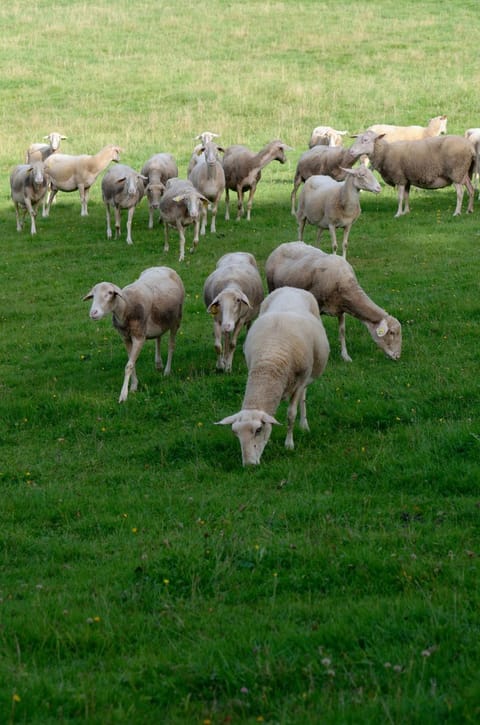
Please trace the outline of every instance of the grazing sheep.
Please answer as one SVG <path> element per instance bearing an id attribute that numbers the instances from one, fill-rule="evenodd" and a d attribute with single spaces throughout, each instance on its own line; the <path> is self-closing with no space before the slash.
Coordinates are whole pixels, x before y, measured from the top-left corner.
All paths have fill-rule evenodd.
<path id="1" fill-rule="evenodd" d="M 138 279 L 122 289 L 110 282 L 97 283 L 84 298 L 93 300 L 89 314 L 92 320 L 100 320 L 111 312 L 113 325 L 122 337 L 127 351 L 128 358 L 119 402 L 123 402 L 128 398 L 129 384 L 131 379 L 130 392 L 137 391 L 138 381 L 135 368 L 136 361 L 146 340 L 155 338 L 155 363 L 157 370 L 161 370 L 163 366 L 160 349 L 160 341 L 163 334 L 169 330 L 168 356 L 163 375 L 169 375 L 175 344 L 175 337 L 181 322 L 185 292 L 181 278 L 174 270 L 167 267 L 152 267 L 143 271 Z"/>
<path id="2" fill-rule="evenodd" d="M 455 135 L 438 136 L 415 141 L 401 141 L 390 143 L 385 141 L 383 135 L 379 135 L 373 131 L 367 131 L 357 137 L 351 148 L 357 153 L 367 154 L 374 169 L 380 173 L 385 183 L 398 188 L 398 208 L 396 217 L 409 213 L 409 193 L 411 185 L 426 189 L 439 189 L 453 184 L 456 190 L 457 200 L 454 216 L 460 215 L 465 186 L 469 194 L 468 213 L 473 211 L 474 190 L 470 179 L 475 163 L 475 153 L 472 143 L 464 137 Z"/>
<path id="3" fill-rule="evenodd" d="M 343 145 L 343 136 L 347 135 L 349 131 L 339 131 L 329 126 L 318 126 L 313 129 L 309 143 L 309 148 L 311 148 L 318 145 L 334 147 Z"/>
<path id="4" fill-rule="evenodd" d="M 32 163 L 17 165 L 12 171 L 10 177 L 11 197 L 15 207 L 17 232 L 23 229 L 24 221 L 27 211 L 30 215 L 31 221 L 31 235 L 36 234 L 36 225 L 35 221 L 37 212 L 37 205 L 45 196 L 47 190 L 48 182 L 44 170 L 44 165 L 42 161 L 37 161 Z"/>
<path id="5" fill-rule="evenodd" d="M 406 126 L 402 126 L 386 124 L 376 124 L 372 125 L 367 129 L 379 134 L 383 134 L 386 141 L 390 143 L 400 141 L 412 141 L 441 135 L 447 133 L 447 115 L 442 115 L 430 119 L 426 127 L 416 125 Z"/>
<path id="6" fill-rule="evenodd" d="M 49 215 L 51 205 L 58 191 L 70 192 L 78 189 L 80 195 L 82 216 L 88 215 L 88 197 L 90 188 L 98 176 L 112 161 L 119 162 L 120 147 L 113 145 L 108 145 L 102 149 L 95 155 L 83 155 L 75 156 L 56 153 L 51 155 L 46 159 L 45 166 L 51 185 L 51 189 L 44 215 Z"/>
<path id="7" fill-rule="evenodd" d="M 242 145 L 232 145 L 225 150 L 223 162 L 226 185 L 225 198 L 226 206 L 225 219 L 229 220 L 229 190 L 237 191 L 237 221 L 244 213 L 243 197 L 246 190 L 250 191 L 247 203 L 247 220 L 250 220 L 253 200 L 257 185 L 261 177 L 261 171 L 266 165 L 275 160 L 283 164 L 287 161 L 285 151 L 292 149 L 281 141 L 277 139 L 270 142 L 257 153 Z"/>
<path id="8" fill-rule="evenodd" d="M 265 269 L 269 291 L 284 286 L 291 286 L 309 290 L 317 300 L 321 313 L 337 317 L 339 322 L 339 336 L 341 347 L 341 357 L 348 362 L 352 362 L 346 347 L 345 334 L 345 312 L 357 318 L 365 325 L 374 341 L 390 359 L 396 360 L 400 357 L 402 341 L 401 326 L 399 321 L 373 302 L 360 286 L 352 267 L 343 257 L 325 253 L 318 248 L 299 242 L 283 243 L 273 251 L 267 259 Z"/>
<path id="9" fill-rule="evenodd" d="M 160 200 L 165 188 L 165 185 L 168 179 L 178 177 L 178 168 L 174 156 L 168 153 L 159 153 L 154 155 L 146 161 L 141 170 L 141 174 L 147 178 L 147 185 L 145 189 L 149 205 L 149 219 L 148 228 L 152 229 L 154 225 L 154 212 L 159 209 Z"/>
<path id="10" fill-rule="evenodd" d="M 475 165 L 472 179 L 474 184 L 474 188 L 478 189 L 479 185 L 480 173 L 480 128 L 470 128 L 464 134 L 466 138 L 470 140 L 474 147 L 475 151 Z M 480 193 L 479 198 L 480 200 Z"/>
<path id="11" fill-rule="evenodd" d="M 42 143 L 32 143 L 27 150 L 25 162 L 28 164 L 38 161 L 44 161 L 49 156 L 59 150 L 61 141 L 67 139 L 67 137 L 57 132 L 52 132 L 43 138 L 48 141 L 48 144 Z"/>
<path id="12" fill-rule="evenodd" d="M 345 169 L 352 168 L 361 155 L 352 153 L 351 148 L 318 146 L 315 146 L 302 154 L 297 163 L 293 189 L 291 195 L 291 213 L 296 216 L 296 196 L 299 186 L 309 178 L 314 175 L 325 175 L 331 177 L 337 181 L 343 181 L 347 175 Z"/>
<path id="13" fill-rule="evenodd" d="M 329 357 L 329 343 L 319 313 L 318 306 L 312 294 L 303 290 L 285 287 L 270 294 L 262 303 L 259 316 L 248 332 L 244 347 L 248 371 L 248 377 L 241 411 L 218 422 L 219 425 L 232 425 L 232 430 L 240 441 L 243 465 L 259 464 L 264 449 L 269 439 L 273 424 L 279 424 L 274 415 L 282 399 L 289 400 L 287 415 L 288 428 L 285 443 L 287 449 L 294 449 L 293 430 L 299 404 L 300 408 L 300 429 L 309 430 L 306 412 L 306 387 L 323 373 Z"/>
<path id="14" fill-rule="evenodd" d="M 208 204 L 207 198 L 200 194 L 190 181 L 175 178 L 168 180 L 165 191 L 160 201 L 159 209 L 164 225 L 165 240 L 164 251 L 169 252 L 169 226 L 173 226 L 178 230 L 180 238 L 180 252 L 179 261 L 183 261 L 185 254 L 185 227 L 194 223 L 194 232 L 193 245 L 189 252 L 193 252 L 199 241 L 199 234 L 201 207 Z"/>
<path id="15" fill-rule="evenodd" d="M 218 158 L 218 152 L 224 153 L 224 149 L 212 141 L 208 141 L 207 143 L 201 146 L 198 152 L 200 158 L 199 162 L 195 164 L 189 174 L 189 179 L 199 192 L 205 196 L 211 203 L 211 223 L 210 232 L 216 233 L 216 219 L 219 202 L 225 188 L 225 176 L 222 164 Z M 200 232 L 201 236 L 205 234 L 207 219 L 207 206 L 203 206 Z"/>
<path id="16" fill-rule="evenodd" d="M 335 255 L 337 248 L 336 227 L 344 228 L 342 251 L 345 258 L 347 251 L 349 234 L 352 226 L 361 213 L 359 198 L 361 190 L 369 191 L 376 194 L 381 191 L 381 187 L 371 171 L 364 164 L 354 169 L 344 169 L 347 175 L 345 181 L 336 181 L 329 176 L 317 175 L 311 176 L 305 183 L 300 194 L 297 214 L 298 228 L 298 239 L 303 241 L 303 233 L 306 222 L 318 227 L 317 244 L 324 229 L 329 229 L 332 243 L 332 250 Z"/>
<path id="17" fill-rule="evenodd" d="M 103 177 L 101 187 L 103 200 L 106 208 L 107 238 L 111 239 L 112 235 L 111 224 L 111 207 L 114 207 L 115 223 L 115 236 L 119 239 L 121 231 L 121 209 L 128 209 L 127 226 L 127 244 L 133 244 L 131 230 L 133 215 L 136 207 L 144 196 L 147 177 L 140 174 L 128 165 L 118 164 L 107 171 Z"/>
<path id="18" fill-rule="evenodd" d="M 216 370 L 231 371 L 233 358 L 239 334 L 244 325 L 248 327 L 257 314 L 260 305 L 264 297 L 263 285 L 255 258 L 252 254 L 244 252 L 234 252 L 223 255 L 218 261 L 215 269 L 206 279 L 203 290 L 204 301 L 208 311 L 214 318 L 214 328 L 215 348 L 217 356 Z"/>

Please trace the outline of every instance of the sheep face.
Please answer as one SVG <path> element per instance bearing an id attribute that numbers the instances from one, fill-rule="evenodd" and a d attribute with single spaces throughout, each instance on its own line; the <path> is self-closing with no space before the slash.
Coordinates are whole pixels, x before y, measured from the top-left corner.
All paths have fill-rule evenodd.
<path id="1" fill-rule="evenodd" d="M 393 360 L 399 359 L 401 355 L 402 339 L 401 323 L 395 318 L 389 315 L 378 323 L 365 322 L 372 337 L 378 346 L 382 349 L 386 356 Z"/>
<path id="2" fill-rule="evenodd" d="M 84 296 L 83 300 L 93 300 L 90 310 L 89 315 L 92 320 L 100 320 L 114 310 L 117 295 L 121 297 L 121 289 L 116 285 L 107 282 L 103 282 L 94 286 L 88 294 Z"/>
<path id="3" fill-rule="evenodd" d="M 273 152 L 272 160 L 278 161 L 282 164 L 286 163 L 287 159 L 285 151 L 290 149 L 290 147 L 283 143 L 279 141 L 274 149 L 274 154 Z"/>
<path id="4" fill-rule="evenodd" d="M 219 324 L 223 333 L 229 333 L 233 332 L 239 320 L 243 318 L 247 310 L 251 309 L 251 305 L 246 295 L 242 292 L 224 291 L 218 295 L 212 302 L 207 309 L 208 313 L 214 316 Z"/>
<path id="5" fill-rule="evenodd" d="M 159 207 L 161 198 L 165 190 L 165 186 L 160 182 L 158 183 L 148 183 L 146 187 L 146 192 L 149 205 L 152 209 L 158 209 Z"/>
<path id="6" fill-rule="evenodd" d="M 236 435 L 240 442 L 243 465 L 259 465 L 263 451 L 270 437 L 273 424 L 279 424 L 275 418 L 264 411 L 251 409 L 245 409 L 216 423 L 218 425 L 232 425 L 232 431 Z"/>

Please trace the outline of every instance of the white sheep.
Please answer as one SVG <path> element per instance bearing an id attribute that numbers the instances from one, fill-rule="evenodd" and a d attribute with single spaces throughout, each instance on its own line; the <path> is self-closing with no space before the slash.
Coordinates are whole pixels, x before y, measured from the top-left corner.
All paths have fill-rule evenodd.
<path id="1" fill-rule="evenodd" d="M 31 235 L 36 234 L 36 222 L 37 206 L 44 197 L 47 191 L 48 182 L 44 169 L 44 165 L 42 161 L 38 161 L 31 163 L 18 165 L 11 171 L 10 178 L 11 197 L 15 206 L 17 231 L 23 230 L 24 220 L 28 210 L 31 220 Z"/>
<path id="2" fill-rule="evenodd" d="M 165 191 L 159 203 L 160 216 L 164 225 L 165 240 L 164 251 L 169 252 L 169 226 L 173 226 L 178 230 L 180 239 L 180 252 L 179 261 L 183 261 L 185 254 L 185 227 L 192 224 L 194 225 L 193 245 L 189 252 L 194 251 L 199 241 L 199 234 L 201 207 L 208 204 L 208 199 L 202 195 L 198 191 L 190 181 L 177 178 L 172 178 L 167 181 Z"/>
<path id="3" fill-rule="evenodd" d="M 247 203 L 247 220 L 251 219 L 251 210 L 257 185 L 261 177 L 261 171 L 266 165 L 275 160 L 283 164 L 287 161 L 285 152 L 292 149 L 280 140 L 276 139 L 270 142 L 257 153 L 242 145 L 234 145 L 227 148 L 224 153 L 223 164 L 226 185 L 225 196 L 226 207 L 225 216 L 226 221 L 230 218 L 229 209 L 229 190 L 237 191 L 237 221 L 244 215 L 244 206 L 243 202 L 244 192 L 249 190 L 249 197 Z"/>
<path id="4" fill-rule="evenodd" d="M 225 189 L 225 176 L 222 164 L 219 160 L 218 153 L 223 153 L 224 149 L 212 141 L 209 141 L 201 146 L 198 152 L 200 158 L 199 162 L 194 165 L 189 174 L 188 178 L 202 195 L 203 194 L 211 203 L 211 222 L 210 231 L 216 233 L 216 218 L 220 199 Z M 202 206 L 200 235 L 204 235 L 206 230 L 207 218 L 207 206 Z"/>
<path id="5" fill-rule="evenodd" d="M 56 153 L 49 156 L 45 162 L 45 168 L 51 184 L 51 189 L 44 213 L 45 217 L 49 215 L 51 205 L 58 191 L 70 192 L 78 189 L 80 195 L 82 216 L 88 215 L 88 197 L 90 188 L 98 176 L 112 161 L 118 162 L 121 148 L 115 145 L 107 145 L 95 155 L 80 155 L 76 156 Z"/>
<path id="6" fill-rule="evenodd" d="M 244 347 L 245 356 L 248 369 L 248 377 L 241 411 L 218 422 L 219 425 L 231 425 L 234 433 L 240 441 L 243 465 L 259 464 L 262 454 L 271 434 L 272 425 L 279 424 L 274 415 L 282 399 L 288 399 L 286 449 L 294 449 L 293 432 L 298 406 L 300 406 L 300 428 L 309 431 L 306 410 L 306 387 L 323 373 L 329 357 L 329 343 L 320 316 L 318 306 L 312 294 L 304 290 L 285 287 L 270 294 L 262 304 L 259 315 L 248 332 Z"/>
<path id="7" fill-rule="evenodd" d="M 146 193 L 149 205 L 149 219 L 148 228 L 152 229 L 154 225 L 154 212 L 159 209 L 160 200 L 165 188 L 165 185 L 168 179 L 178 177 L 178 169 L 176 161 L 172 154 L 168 153 L 156 153 L 146 161 L 141 170 L 141 174 L 148 178 L 146 189 Z"/>
<path id="8" fill-rule="evenodd" d="M 106 209 L 107 239 L 112 239 L 111 218 L 111 208 L 114 207 L 115 225 L 115 236 L 119 239 L 121 231 L 121 209 L 128 209 L 127 224 L 127 244 L 133 244 L 131 232 L 132 223 L 134 211 L 144 196 L 147 177 L 140 174 L 128 165 L 119 164 L 108 169 L 101 182 L 102 196 Z"/>
<path id="9" fill-rule="evenodd" d="M 202 147 L 205 147 L 207 143 L 211 142 L 214 138 L 218 138 L 219 134 L 209 131 L 205 131 L 195 137 L 195 140 L 200 140 L 200 142 L 195 146 L 190 159 L 187 170 L 187 179 L 190 175 L 190 174 L 194 167 L 204 156 Z"/>
<path id="10" fill-rule="evenodd" d="M 167 267 L 152 267 L 143 271 L 138 279 L 122 289 L 113 283 L 103 282 L 96 284 L 83 299 L 93 299 L 89 315 L 92 320 L 99 320 L 111 313 L 113 325 L 123 338 L 128 357 L 123 383 L 119 399 L 120 404 L 127 399 L 131 379 L 130 392 L 136 391 L 138 386 L 135 365 L 146 339 L 155 339 L 155 363 L 157 370 L 162 370 L 163 364 L 160 349 L 160 341 L 163 334 L 169 330 L 168 356 L 163 375 L 170 374 L 173 353 L 175 348 L 175 338 L 181 322 L 185 290 L 181 279 L 175 271 Z"/>
<path id="11" fill-rule="evenodd" d="M 292 215 L 296 215 L 296 197 L 298 189 L 307 179 L 314 175 L 324 175 L 329 176 L 338 181 L 343 181 L 347 175 L 345 169 L 352 168 L 362 154 L 352 153 L 351 148 L 335 147 L 329 147 L 319 145 L 312 148 L 303 153 L 298 160 L 294 180 L 293 189 L 291 193 L 291 209 Z"/>
<path id="12" fill-rule="evenodd" d="M 461 210 L 465 186 L 469 196 L 467 212 L 473 212 L 474 190 L 470 179 L 475 163 L 475 151 L 471 142 L 462 136 L 454 135 L 439 136 L 413 141 L 401 141 L 390 143 L 373 131 L 367 131 L 357 137 L 351 148 L 356 152 L 368 155 L 374 169 L 380 173 L 385 183 L 398 188 L 398 207 L 396 217 L 409 213 L 409 193 L 411 185 L 425 189 L 439 189 L 453 184 L 456 190 L 457 200 L 454 216 L 461 214 Z"/>
<path id="13" fill-rule="evenodd" d="M 343 145 L 343 136 L 348 135 L 348 130 L 340 131 L 329 126 L 318 126 L 313 129 L 309 142 L 309 148 L 311 148 L 318 145 L 334 147 Z"/>
<path id="14" fill-rule="evenodd" d="M 400 322 L 372 301 L 360 286 L 352 266 L 341 256 L 326 253 L 315 247 L 297 241 L 281 244 L 271 253 L 266 262 L 265 268 L 269 292 L 283 286 L 291 286 L 309 290 L 317 300 L 321 313 L 337 317 L 339 322 L 339 337 L 343 361 L 352 362 L 346 347 L 345 334 L 345 312 L 360 320 L 367 328 L 373 340 L 390 359 L 396 360 L 401 356 L 402 336 Z"/>
<path id="15" fill-rule="evenodd" d="M 26 153 L 25 163 L 29 164 L 38 161 L 45 161 L 46 158 L 52 154 L 58 151 L 61 141 L 67 139 L 67 137 L 57 132 L 52 132 L 43 138 L 49 142 L 47 144 L 43 143 L 31 143 Z"/>
<path id="16" fill-rule="evenodd" d="M 475 165 L 473 173 L 472 180 L 474 184 L 474 188 L 478 189 L 479 185 L 480 175 L 480 128 L 470 128 L 465 131 L 465 137 L 470 140 L 474 147 L 475 151 Z M 480 193 L 479 198 L 480 200 Z"/>
<path id="17" fill-rule="evenodd" d="M 384 134 L 384 139 L 390 143 L 400 141 L 412 141 L 441 135 L 447 133 L 447 115 L 442 115 L 430 119 L 426 127 L 417 125 L 403 126 L 387 124 L 376 124 L 369 126 L 367 130 L 370 130 L 378 134 Z"/>
<path id="18" fill-rule="evenodd" d="M 255 258 L 252 254 L 244 252 L 234 252 L 223 255 L 218 261 L 215 270 L 209 275 L 204 284 L 203 296 L 207 311 L 214 319 L 214 329 L 215 349 L 217 356 L 216 366 L 218 370 L 231 371 L 233 358 L 239 334 L 243 327 L 248 326 L 258 313 L 259 307 L 264 297 L 264 293 L 262 281 Z"/>
<path id="19" fill-rule="evenodd" d="M 361 210 L 359 198 L 361 190 L 369 191 L 376 194 L 381 191 L 381 187 L 372 172 L 363 164 L 353 169 L 344 169 L 347 175 L 345 181 L 336 181 L 329 176 L 319 175 L 311 176 L 306 182 L 300 193 L 297 215 L 298 227 L 298 239 L 303 240 L 304 227 L 307 222 L 318 227 L 317 242 L 319 242 L 324 229 L 329 229 L 332 243 L 332 250 L 335 255 L 337 248 L 336 228 L 344 228 L 342 250 L 346 258 L 350 229 L 360 214 Z"/>

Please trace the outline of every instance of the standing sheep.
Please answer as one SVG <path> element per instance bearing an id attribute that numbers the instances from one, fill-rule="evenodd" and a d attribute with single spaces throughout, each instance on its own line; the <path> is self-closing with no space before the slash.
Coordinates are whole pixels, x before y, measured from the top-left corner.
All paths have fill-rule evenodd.
<path id="1" fill-rule="evenodd" d="M 480 128 L 471 128 L 466 130 L 465 134 L 465 138 L 469 139 L 473 145 L 475 152 L 475 165 L 472 178 L 473 178 L 474 188 L 478 189 L 479 185 L 480 173 Z M 480 193 L 479 198 L 480 200 Z"/>
<path id="2" fill-rule="evenodd" d="M 247 203 L 247 220 L 250 220 L 253 201 L 257 185 L 261 177 L 261 171 L 266 165 L 275 160 L 283 164 L 287 161 L 285 151 L 292 149 L 280 140 L 276 139 L 270 142 L 257 153 L 242 145 L 234 145 L 227 148 L 224 154 L 223 164 L 226 185 L 225 196 L 226 207 L 225 220 L 229 220 L 229 190 L 237 191 L 237 221 L 244 215 L 243 196 L 245 191 L 250 191 Z"/>
<path id="3" fill-rule="evenodd" d="M 51 205 L 58 191 L 70 192 L 78 189 L 80 195 L 82 216 L 88 215 L 88 201 L 89 191 L 98 176 L 111 162 L 119 162 L 120 147 L 113 145 L 108 145 L 102 149 L 95 155 L 82 155 L 76 156 L 56 153 L 51 155 L 46 159 L 45 166 L 51 185 L 51 189 L 44 215 L 49 215 Z"/>
<path id="4" fill-rule="evenodd" d="M 114 207 L 115 223 L 115 236 L 119 239 L 121 231 L 121 209 L 128 209 L 127 226 L 127 244 L 133 244 L 131 232 L 133 215 L 136 207 L 144 196 L 146 177 L 139 173 L 129 166 L 122 164 L 118 164 L 107 171 L 103 177 L 101 187 L 103 200 L 106 208 L 107 238 L 111 239 L 112 235 L 111 224 L 111 207 Z"/>
<path id="5" fill-rule="evenodd" d="M 224 149 L 212 141 L 210 141 L 200 147 L 198 152 L 200 159 L 194 166 L 189 174 L 189 179 L 199 192 L 211 202 L 211 224 L 210 231 L 216 233 L 216 219 L 219 201 L 225 189 L 225 176 L 222 164 L 218 158 L 218 152 L 224 153 Z M 204 235 L 206 230 L 207 218 L 207 207 L 205 204 L 202 208 L 200 235 Z"/>
<path id="6" fill-rule="evenodd" d="M 220 135 L 209 131 L 205 131 L 195 137 L 195 140 L 200 140 L 200 143 L 195 146 L 190 159 L 187 169 L 187 177 L 189 177 L 191 172 L 196 164 L 204 157 L 202 147 L 206 146 L 207 143 L 212 142 L 214 138 L 218 138 Z"/>
<path id="7" fill-rule="evenodd" d="M 326 253 L 315 247 L 299 242 L 283 243 L 271 253 L 266 262 L 265 269 L 269 291 L 285 286 L 291 286 L 309 290 L 317 300 L 321 313 L 337 317 L 339 322 L 339 337 L 343 361 L 352 362 L 348 353 L 345 338 L 345 312 L 357 318 L 366 326 L 373 340 L 390 359 L 396 360 L 401 356 L 402 335 L 399 321 L 373 302 L 359 285 L 353 267 L 342 257 Z"/>
<path id="8" fill-rule="evenodd" d="M 345 181 L 339 182 L 328 176 L 318 175 L 311 176 L 305 183 L 300 194 L 297 214 L 298 228 L 298 239 L 303 241 L 303 233 L 306 222 L 318 227 L 317 244 L 324 229 L 329 229 L 332 243 L 332 250 L 335 255 L 337 248 L 336 228 L 344 228 L 342 251 L 345 258 L 347 251 L 349 234 L 352 226 L 361 213 L 359 198 L 361 189 L 377 194 L 381 191 L 381 187 L 371 171 L 364 164 L 354 169 L 344 169 L 347 175 Z"/>
<path id="9" fill-rule="evenodd" d="M 207 198 L 200 194 L 190 181 L 177 178 L 168 179 L 165 191 L 160 201 L 159 209 L 164 225 L 165 240 L 164 251 L 169 252 L 169 226 L 173 226 L 178 230 L 180 238 L 180 252 L 179 261 L 183 261 L 185 254 L 185 227 L 191 224 L 194 225 L 193 245 L 190 252 L 194 251 L 199 241 L 199 234 L 201 207 L 208 204 Z"/>
<path id="10" fill-rule="evenodd" d="M 175 337 L 181 322 L 185 290 L 181 279 L 175 271 L 167 267 L 152 267 L 143 271 L 138 279 L 122 289 L 110 282 L 102 282 L 95 285 L 83 299 L 93 299 L 90 311 L 90 319 L 99 320 L 111 313 L 113 325 L 124 340 L 128 358 L 119 403 L 124 402 L 128 398 L 129 384 L 131 378 L 130 392 L 137 391 L 138 381 L 135 368 L 136 361 L 146 340 L 155 338 L 155 363 L 157 370 L 161 370 L 163 366 L 160 349 L 160 341 L 163 334 L 169 330 L 169 338 L 167 362 L 164 371 L 164 375 L 169 375 L 175 344 Z"/>
<path id="11" fill-rule="evenodd" d="M 10 177 L 11 197 L 15 206 L 17 231 L 23 230 L 24 220 L 28 210 L 31 220 L 31 235 L 36 234 L 36 223 L 37 207 L 40 201 L 44 198 L 47 191 L 48 182 L 44 170 L 44 165 L 42 161 L 37 161 L 32 163 L 17 165 L 12 171 Z"/>
<path id="12" fill-rule="evenodd" d="M 234 433 L 240 440 L 243 465 L 259 464 L 264 449 L 270 437 L 273 424 L 279 424 L 274 415 L 281 401 L 285 399 L 289 401 L 287 415 L 288 428 L 285 443 L 287 449 L 294 449 L 293 429 L 298 407 L 300 405 L 300 428 L 309 431 L 306 410 L 306 387 L 323 373 L 329 357 L 329 343 L 320 316 L 318 306 L 312 294 L 303 290 L 285 287 L 270 294 L 261 305 L 259 316 L 250 329 L 245 342 L 244 349 L 248 370 L 248 377 L 241 411 L 218 422 L 219 425 L 231 425 Z"/>
<path id="13" fill-rule="evenodd" d="M 206 279 L 203 290 L 204 301 L 208 312 L 214 319 L 214 328 L 215 348 L 217 356 L 216 370 L 231 371 L 233 358 L 236 347 L 238 336 L 244 325 L 248 326 L 258 313 L 259 307 L 264 297 L 263 285 L 255 258 L 252 254 L 243 252 L 234 252 L 223 255 L 218 261 L 215 269 Z"/>
<path id="14" fill-rule="evenodd" d="M 140 173 L 147 178 L 146 193 L 149 205 L 149 219 L 148 228 L 152 229 L 154 225 L 154 212 L 159 209 L 160 200 L 164 191 L 167 180 L 178 176 L 178 168 L 175 158 L 169 153 L 158 153 L 149 158 L 143 166 Z"/>
<path id="15" fill-rule="evenodd" d="M 438 136 L 415 141 L 401 141 L 390 143 L 373 131 L 367 131 L 358 136 L 351 148 L 357 153 L 368 155 L 374 169 L 380 173 L 385 183 L 398 188 L 398 207 L 396 217 L 409 213 L 409 193 L 411 185 L 426 189 L 439 189 L 453 184 L 456 190 L 457 200 L 454 216 L 461 214 L 461 210 L 465 186 L 469 195 L 468 212 L 473 212 L 474 190 L 470 179 L 475 163 L 475 153 L 472 143 L 464 137 L 455 135 Z"/>
<path id="16" fill-rule="evenodd" d="M 43 143 L 32 143 L 27 150 L 25 162 L 28 164 L 38 161 L 43 161 L 52 154 L 58 151 L 61 141 L 67 139 L 67 137 L 57 132 L 52 132 L 43 138 L 49 142 L 47 144 Z"/>
<path id="17" fill-rule="evenodd" d="M 367 129 L 379 134 L 383 134 L 386 141 L 390 143 L 400 141 L 412 141 L 441 135 L 447 133 L 447 115 L 442 115 L 430 119 L 426 127 L 416 125 L 404 126 L 385 124 L 376 124 L 372 125 Z"/>
<path id="18" fill-rule="evenodd" d="M 343 136 L 347 135 L 349 131 L 339 131 L 329 126 L 318 126 L 313 129 L 309 142 L 309 148 L 312 148 L 317 145 L 334 147 L 343 145 Z"/>

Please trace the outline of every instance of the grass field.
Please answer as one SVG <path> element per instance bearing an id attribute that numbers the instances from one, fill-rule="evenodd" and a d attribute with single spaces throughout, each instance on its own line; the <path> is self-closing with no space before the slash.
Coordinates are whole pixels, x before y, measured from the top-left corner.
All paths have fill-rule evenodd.
<path id="1" fill-rule="evenodd" d="M 0 6 L 2 87 L 0 110 L 0 231 L 1 247 L 0 466 L 2 542 L 0 565 L 0 722 L 11 723 L 167 724 L 474 723 L 480 718 L 480 534 L 479 316 L 478 285 L 479 212 L 454 218 L 455 190 L 412 191 L 411 215 L 395 220 L 396 196 L 392 189 L 361 197 L 363 213 L 350 234 L 349 258 L 367 294 L 403 323 L 403 354 L 397 363 L 385 358 L 357 319 L 347 318 L 347 339 L 352 364 L 341 361 L 335 319 L 323 319 L 332 346 L 327 371 L 308 391 L 310 433 L 295 429 L 295 451 L 284 449 L 285 426 L 275 428 L 258 467 L 242 468 L 238 440 L 215 422 L 240 409 L 247 370 L 239 347 L 231 375 L 216 374 L 212 323 L 201 300 L 204 280 L 225 251 L 254 252 L 261 270 L 272 249 L 298 234 L 289 201 L 296 164 L 315 125 L 327 124 L 356 133 L 375 121 L 425 125 L 431 116 L 447 113 L 450 134 L 478 125 L 478 4 L 467 0 L 455 6 L 426 2 L 197 2 L 11 2 Z M 107 240 L 99 179 L 92 189 L 88 218 L 81 218 L 78 193 L 60 193 L 48 219 L 37 218 L 37 236 L 17 232 L 8 178 L 30 143 L 56 129 L 66 135 L 64 153 L 94 153 L 109 142 L 123 146 L 122 161 L 138 168 L 156 151 L 173 152 L 184 177 L 196 134 L 206 129 L 221 133 L 221 144 L 245 143 L 255 150 L 277 136 L 294 148 L 284 166 L 273 163 L 264 170 L 250 220 L 225 222 L 222 201 L 215 234 L 202 237 L 197 252 L 179 264 L 177 235 L 172 231 L 170 253 L 163 253 L 163 228 L 148 230 L 145 200 L 134 214 L 132 247 L 121 240 Z M 153 343 L 147 343 L 138 362 L 139 392 L 117 404 L 127 355 L 110 321 L 91 322 L 83 295 L 103 278 L 125 286 L 147 267 L 159 264 L 177 269 L 186 287 L 184 317 L 169 379 L 155 372 Z M 305 241 L 315 243 L 310 226 Z M 285 423 L 284 403 L 277 415 Z"/>

